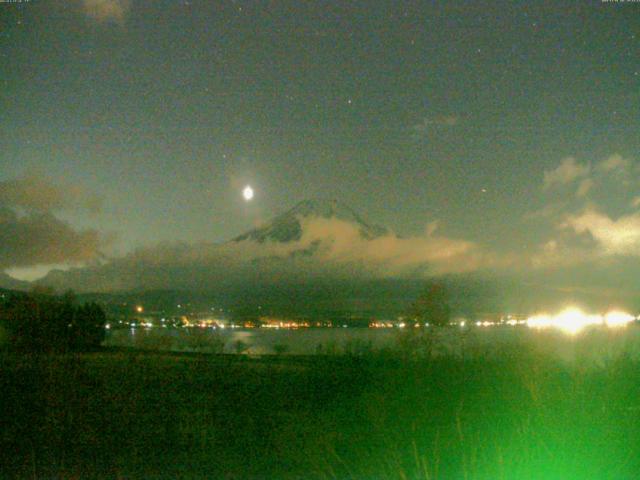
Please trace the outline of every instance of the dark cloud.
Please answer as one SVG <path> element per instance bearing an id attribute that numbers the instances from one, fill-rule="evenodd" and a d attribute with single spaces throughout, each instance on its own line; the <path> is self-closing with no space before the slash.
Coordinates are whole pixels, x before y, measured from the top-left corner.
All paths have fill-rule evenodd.
<path id="1" fill-rule="evenodd" d="M 546 269 L 561 266 L 593 265 L 599 261 L 612 257 L 640 257 L 640 214 L 636 187 L 640 181 L 640 173 L 634 167 L 634 161 L 617 154 L 613 154 L 593 164 L 578 161 L 572 157 L 563 159 L 556 168 L 544 172 L 543 192 L 552 199 L 549 204 L 524 216 L 526 220 L 540 222 L 547 233 L 546 239 L 531 253 L 530 262 L 533 268 Z"/>
<path id="2" fill-rule="evenodd" d="M 33 175 L 0 182 L 0 269 L 27 267 L 39 265 L 87 262 L 98 257 L 101 240 L 95 230 L 78 231 L 64 221 L 56 217 L 53 212 L 68 210 L 98 211 L 100 203 L 95 195 L 90 194 L 80 187 L 67 185 L 57 185 L 37 175 Z"/>
<path id="3" fill-rule="evenodd" d="M 90 194 L 80 187 L 66 184 L 55 184 L 38 175 L 30 175 L 19 178 L 0 182 L 0 206 L 19 208 L 33 212 L 46 212 L 54 210 L 71 209 L 79 209 L 97 212 L 100 208 L 100 201 L 97 196 Z"/>
<path id="4" fill-rule="evenodd" d="M 71 288 L 82 290 L 93 289 L 103 291 L 137 289 L 181 289 L 212 290 L 224 285 L 270 284 L 299 282 L 304 283 L 323 280 L 360 280 L 394 278 L 425 278 L 436 275 L 455 274 L 502 267 L 508 264 L 507 259 L 483 250 L 474 243 L 437 234 L 434 223 L 428 226 L 423 235 L 405 238 L 389 233 L 372 238 L 363 236 L 358 225 L 335 217 L 328 218 L 311 216 L 300 219 L 302 233 L 297 240 L 283 242 L 270 240 L 261 242 L 248 239 L 217 244 L 205 242 L 196 244 L 168 243 L 142 248 L 122 258 L 111 260 L 107 265 L 50 274 L 43 282 L 60 289 Z"/>
<path id="5" fill-rule="evenodd" d="M 591 232 L 586 226 L 603 219 L 575 217 L 574 224 L 559 229 L 557 239 L 551 239 L 539 249 L 525 254 L 492 251 L 468 240 L 453 238 L 440 233 L 436 222 L 427 225 L 422 235 L 402 238 L 390 232 L 371 237 L 363 236 L 358 224 L 338 218 L 312 215 L 300 218 L 301 234 L 288 241 L 246 239 L 219 244 L 204 242 L 195 244 L 181 243 L 164 243 L 139 249 L 123 257 L 90 267 L 52 272 L 39 283 L 61 290 L 69 288 L 80 291 L 180 290 L 202 292 L 242 292 L 243 298 L 261 289 L 277 292 L 285 291 L 288 285 L 304 285 L 313 291 L 323 285 L 366 285 L 370 282 L 411 282 L 434 278 L 478 278 L 482 282 L 493 279 L 500 288 L 500 295 L 509 311 L 530 312 L 546 304 L 561 303 L 568 295 L 566 288 L 578 285 L 583 290 L 570 292 L 573 299 L 600 305 L 632 306 L 633 302 L 628 275 L 620 275 L 621 268 L 638 264 L 628 261 L 613 263 L 602 256 L 594 258 L 594 252 L 606 238 L 598 235 L 606 229 Z M 603 290 L 596 296 L 589 288 L 591 283 L 600 285 L 613 279 L 622 280 L 615 292 Z M 580 272 L 579 277 L 585 281 L 580 285 L 565 272 Z M 593 265 L 599 266 L 597 279 L 588 273 Z M 582 232 L 576 239 L 575 229 Z"/>
<path id="6" fill-rule="evenodd" d="M 83 231 L 76 231 L 67 224 L 47 212 L 43 213 L 35 212 L 19 215 L 9 208 L 0 207 L 0 268 L 4 269 L 12 267 L 26 267 L 41 264 L 50 264 L 68 262 L 84 262 L 97 258 L 100 241 L 97 232 L 91 230 Z"/>

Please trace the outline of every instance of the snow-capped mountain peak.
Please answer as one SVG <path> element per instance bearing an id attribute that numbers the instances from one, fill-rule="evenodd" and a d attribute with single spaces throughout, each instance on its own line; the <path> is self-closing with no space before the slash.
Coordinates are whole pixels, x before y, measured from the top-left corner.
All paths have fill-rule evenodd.
<path id="1" fill-rule="evenodd" d="M 252 230 L 235 238 L 234 241 L 252 240 L 261 243 L 268 241 L 287 242 L 300 240 L 302 233 L 301 219 L 311 217 L 334 218 L 357 225 L 363 238 L 369 239 L 381 236 L 388 232 L 385 228 L 370 224 L 349 207 L 335 200 L 314 199 L 302 201 L 288 211 L 278 216 L 266 225 Z"/>

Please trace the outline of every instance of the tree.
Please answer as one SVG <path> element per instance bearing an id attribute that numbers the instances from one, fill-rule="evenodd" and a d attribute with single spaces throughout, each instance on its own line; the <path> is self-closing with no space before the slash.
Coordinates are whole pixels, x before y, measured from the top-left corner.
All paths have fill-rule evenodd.
<path id="1" fill-rule="evenodd" d="M 102 308 L 97 303 L 87 303 L 77 308 L 76 312 L 70 327 L 71 333 L 70 337 L 72 350 L 91 350 L 99 347 L 105 336 L 105 332 L 106 316 Z"/>
<path id="2" fill-rule="evenodd" d="M 105 332 L 106 315 L 100 306 L 94 303 L 77 306 L 75 294 L 68 292 L 62 296 L 55 296 L 48 292 L 34 291 L 28 294 L 16 294 L 6 302 L 0 313 L 0 317 L 9 335 L 10 347 L 16 350 L 34 352 L 62 352 L 70 350 L 82 351 L 97 348 L 104 338 Z"/>
<path id="3" fill-rule="evenodd" d="M 410 307 L 408 313 L 409 320 L 428 323 L 434 326 L 443 326 L 449 324 L 451 315 L 448 292 L 443 284 L 434 282 L 429 285 L 419 296 Z"/>
<path id="4" fill-rule="evenodd" d="M 38 307 L 33 297 L 25 295 L 14 295 L 7 301 L 2 313 L 2 319 L 9 336 L 10 345 L 13 349 L 28 351 L 38 351 L 43 349 L 45 336 L 41 328 L 39 328 Z"/>

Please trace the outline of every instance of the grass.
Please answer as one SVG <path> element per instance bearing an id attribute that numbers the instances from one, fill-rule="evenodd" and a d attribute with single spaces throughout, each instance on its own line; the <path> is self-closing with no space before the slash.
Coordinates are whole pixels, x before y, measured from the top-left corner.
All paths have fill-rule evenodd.
<path id="1" fill-rule="evenodd" d="M 524 348 L 509 348 L 485 356 L 463 357 L 410 358 L 392 352 L 306 358 L 251 359 L 244 356 L 161 354 L 117 350 L 81 355 L 55 356 L 1 356 L 0 461 L 3 478 L 211 478 L 234 479 L 566 479 L 633 479 L 640 470 L 640 364 L 622 355 L 602 365 L 580 366 L 567 364 Z"/>

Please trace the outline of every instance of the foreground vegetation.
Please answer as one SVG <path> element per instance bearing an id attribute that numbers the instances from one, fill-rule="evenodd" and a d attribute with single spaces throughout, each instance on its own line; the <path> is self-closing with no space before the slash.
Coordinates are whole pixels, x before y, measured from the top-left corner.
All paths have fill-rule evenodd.
<path id="1" fill-rule="evenodd" d="M 119 351 L 55 354 L 5 354 L 1 356 L 0 460 L 4 478 L 164 478 L 287 479 L 631 479 L 640 471 L 640 364 L 622 357 L 599 366 L 569 366 L 519 346 L 480 358 L 410 357 L 389 352 L 325 357 L 252 359 L 241 356 L 170 354 Z"/>
<path id="2" fill-rule="evenodd" d="M 98 349 L 105 337 L 106 316 L 102 308 L 96 303 L 78 304 L 76 297 L 71 291 L 59 296 L 48 290 L 35 290 L 29 293 L 13 292 L 2 294 L 0 301 L 0 346 L 19 352 L 26 353 L 88 351 Z"/>

